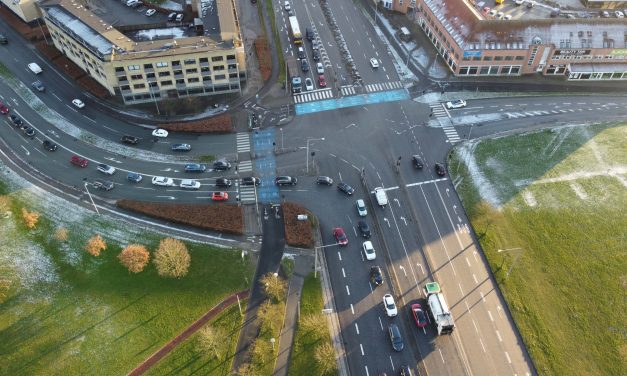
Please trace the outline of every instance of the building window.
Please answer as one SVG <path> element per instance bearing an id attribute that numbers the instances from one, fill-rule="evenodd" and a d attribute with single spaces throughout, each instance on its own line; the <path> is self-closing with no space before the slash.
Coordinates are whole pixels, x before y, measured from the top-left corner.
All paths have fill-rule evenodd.
<path id="1" fill-rule="evenodd" d="M 483 59 L 485 61 L 492 61 L 493 59 L 493 57 L 491 56 L 484 56 Z"/>
<path id="2" fill-rule="evenodd" d="M 186 74 L 194 74 L 198 73 L 198 70 L 195 68 L 189 68 L 191 69 L 186 69 Z"/>
<path id="3" fill-rule="evenodd" d="M 222 80 L 226 78 L 227 77 L 223 74 L 219 74 L 221 75 L 215 75 L 215 80 Z"/>
<path id="4" fill-rule="evenodd" d="M 177 79 L 176 82 L 176 84 L 185 84 L 185 80 L 183 79 Z"/>
<path id="5" fill-rule="evenodd" d="M 115 72 L 124 72 L 124 67 L 116 67 L 115 70 Z"/>
<path id="6" fill-rule="evenodd" d="M 182 65 L 180 63 L 180 62 L 181 61 L 172 61 L 172 66 L 175 67 Z"/>
<path id="7" fill-rule="evenodd" d="M 127 77 L 126 76 L 122 76 L 118 78 L 118 82 L 122 82 L 127 81 Z"/>
<path id="8" fill-rule="evenodd" d="M 120 87 L 122 91 L 123 90 L 130 90 L 130 86 L 128 85 L 124 85 Z"/>
<path id="9" fill-rule="evenodd" d="M 141 83 L 142 84 L 134 84 L 133 87 L 135 89 L 141 89 L 145 88 L 145 84 Z"/>
<path id="10" fill-rule="evenodd" d="M 172 81 L 171 80 L 167 80 L 165 81 L 161 81 L 161 86 L 170 86 L 172 85 Z"/>
<path id="11" fill-rule="evenodd" d="M 197 83 L 199 82 L 199 78 L 189 78 L 188 81 L 188 83 Z"/>
<path id="12" fill-rule="evenodd" d="M 524 56 L 515 56 L 515 60 L 517 61 L 521 61 L 524 60 Z"/>
<path id="13" fill-rule="evenodd" d="M 180 75 L 182 74 L 182 70 L 175 70 L 173 71 L 174 75 Z"/>
<path id="14" fill-rule="evenodd" d="M 237 64 L 229 64 L 228 67 L 229 71 L 231 69 L 237 69 Z"/>
<path id="15" fill-rule="evenodd" d="M 235 55 L 227 55 L 227 60 L 234 60 L 236 58 Z"/>
<path id="16" fill-rule="evenodd" d="M 211 77 L 209 76 L 205 76 L 204 78 L 203 76 L 203 81 L 211 81 Z"/>
<path id="17" fill-rule="evenodd" d="M 166 77 L 170 76 L 170 72 L 166 72 L 168 71 L 164 72 L 159 72 L 159 77 Z"/>
<path id="18" fill-rule="evenodd" d="M 158 68 L 168 67 L 168 62 L 157 62 L 156 65 L 157 69 Z"/>
<path id="19" fill-rule="evenodd" d="M 505 60 L 507 61 L 511 61 L 513 60 L 513 56 L 505 56 Z"/>
<path id="20" fill-rule="evenodd" d="M 130 71 L 140 70 L 140 66 L 138 65 L 131 65 L 126 68 Z"/>
<path id="21" fill-rule="evenodd" d="M 510 73 L 511 74 L 519 74 L 520 70 L 520 66 L 512 66 Z"/>
<path id="22" fill-rule="evenodd" d="M 143 79 L 143 75 L 139 74 L 140 75 L 131 75 L 131 79 L 134 80 L 138 80 Z"/>
<path id="23" fill-rule="evenodd" d="M 236 73 L 231 73 L 230 75 L 229 73 L 229 78 L 237 78 L 238 76 L 238 74 Z"/>
<path id="24" fill-rule="evenodd" d="M 201 63 L 206 63 L 208 62 L 208 58 L 200 58 L 199 61 Z"/>
<path id="25" fill-rule="evenodd" d="M 152 69 L 153 67 L 153 65 L 151 64 L 144 64 L 144 69 Z"/>
<path id="26" fill-rule="evenodd" d="M 184 64 L 187 65 L 196 64 L 196 60 L 194 59 L 186 59 L 185 61 L 184 59 Z"/>
<path id="27" fill-rule="evenodd" d="M 212 62 L 224 61 L 223 60 L 223 56 L 213 56 L 212 58 Z"/>
<path id="28" fill-rule="evenodd" d="M 494 59 L 496 61 L 503 61 L 503 56 L 495 56 Z"/>
<path id="29" fill-rule="evenodd" d="M 155 74 L 153 73 L 147 73 L 146 77 L 149 78 L 155 78 Z"/>
<path id="30" fill-rule="evenodd" d="M 154 88 L 154 87 L 158 87 L 158 83 L 156 82 L 150 82 L 149 85 L 149 87 Z"/>
<path id="31" fill-rule="evenodd" d="M 214 71 L 220 71 L 225 69 L 223 65 L 218 65 L 220 66 L 215 66 L 214 69 Z"/>
<path id="32" fill-rule="evenodd" d="M 209 67 L 201 67 L 201 72 L 210 72 L 210 71 Z"/>

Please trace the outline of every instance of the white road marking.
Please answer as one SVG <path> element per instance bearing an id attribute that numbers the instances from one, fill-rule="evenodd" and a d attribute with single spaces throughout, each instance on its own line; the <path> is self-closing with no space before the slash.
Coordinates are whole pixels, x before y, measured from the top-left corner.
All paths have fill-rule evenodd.
<path id="1" fill-rule="evenodd" d="M 497 305 L 497 313 L 498 313 L 500 318 L 503 318 L 502 313 L 501 314 L 502 309 L 500 305 Z"/>
<path id="2" fill-rule="evenodd" d="M 482 340 L 481 339 L 480 337 L 479 340 L 482 347 L 484 353 L 485 353 L 487 352 Z"/>
<path id="3" fill-rule="evenodd" d="M 360 346 L 361 354 L 363 357 L 365 355 L 364 352 L 362 344 L 360 342 Z"/>
<path id="4" fill-rule="evenodd" d="M 471 267 L 471 265 L 467 257 L 465 257 L 465 259 L 467 263 L 468 266 Z"/>
<path id="5" fill-rule="evenodd" d="M 513 363 L 512 362 L 510 357 L 507 351 L 504 352 L 509 364 Z"/>
<path id="6" fill-rule="evenodd" d="M 341 254 L 338 250 L 338 257 L 340 261 L 342 261 Z"/>
<path id="7" fill-rule="evenodd" d="M 445 361 L 442 353 L 440 348 L 438 348 L 438 351 L 440 355 L 442 362 L 445 363 Z"/>
<path id="8" fill-rule="evenodd" d="M 392 359 L 391 354 L 389 357 L 393 372 L 395 369 L 394 364 Z"/>
<path id="9" fill-rule="evenodd" d="M 479 333 L 478 328 L 473 318 L 472 321 L 474 327 L 477 334 Z"/>
<path id="10" fill-rule="evenodd" d="M 346 278 L 345 271 L 343 267 L 342 268 L 342 273 L 344 278 Z"/>
<path id="11" fill-rule="evenodd" d="M 462 297 L 463 296 L 465 295 L 461 285 L 461 283 L 458 283 L 459 288 L 461 292 Z"/>
<path id="12" fill-rule="evenodd" d="M 360 334 L 359 330 L 358 325 L 359 324 L 355 323 L 355 329 L 358 336 Z"/>
<path id="13" fill-rule="evenodd" d="M 350 305 L 351 311 L 353 315 L 355 314 L 353 304 L 351 303 Z"/>
<path id="14" fill-rule="evenodd" d="M 365 366 L 366 376 L 370 376 L 369 375 L 368 367 L 366 366 Z"/>
<path id="15" fill-rule="evenodd" d="M 447 180 L 447 178 L 441 178 L 439 179 L 435 179 L 427 181 L 412 183 L 407 184 L 404 186 L 408 187 L 417 186 L 425 184 L 436 183 L 438 182 Z M 396 188 L 387 188 L 390 189 L 396 189 L 399 187 L 394 187 Z"/>
<path id="16" fill-rule="evenodd" d="M 382 331 L 384 331 L 384 329 L 381 318 L 379 315 L 378 319 L 379 317 L 380 326 Z"/>
<path id="17" fill-rule="evenodd" d="M 485 303 L 486 302 L 485 297 L 483 293 L 484 292 L 480 292 L 480 297 L 481 295 L 482 301 Z"/>
<path id="18" fill-rule="evenodd" d="M 491 321 L 494 321 L 493 317 L 491 313 L 491 311 L 487 310 L 489 311 L 487 311 Z"/>
<path id="19" fill-rule="evenodd" d="M 348 285 L 344 286 L 346 287 L 347 295 L 351 296 L 350 295 L 350 293 Z"/>
<path id="20" fill-rule="evenodd" d="M 497 329 L 496 332 L 498 338 L 500 342 L 502 342 L 502 338 L 499 331 Z"/>
<path id="21" fill-rule="evenodd" d="M 478 281 L 474 273 L 473 273 L 472 277 L 473 275 L 473 279 L 477 285 L 478 283 Z"/>

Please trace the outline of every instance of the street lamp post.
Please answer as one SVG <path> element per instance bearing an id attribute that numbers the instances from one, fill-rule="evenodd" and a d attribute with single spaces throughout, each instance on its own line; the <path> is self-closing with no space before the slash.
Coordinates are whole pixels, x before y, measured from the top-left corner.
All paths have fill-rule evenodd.
<path id="1" fill-rule="evenodd" d="M 281 133 L 281 151 L 284 152 L 284 143 L 283 128 L 279 128 L 279 129 Z"/>
<path id="2" fill-rule="evenodd" d="M 318 264 L 318 249 L 320 249 L 328 247 L 335 246 L 339 245 L 339 243 L 335 243 L 333 244 L 325 245 L 317 247 L 314 247 L 314 253 L 315 257 L 314 264 L 314 278 L 317 278 Z"/>
<path id="3" fill-rule="evenodd" d="M 517 248 L 502 249 L 498 249 L 497 252 L 497 253 L 513 251 L 522 251 L 515 257 L 514 261 L 507 272 L 506 275 L 505 279 L 507 279 L 509 276 L 512 270 L 519 258 L 522 253 L 524 253 L 524 249 L 519 247 L 515 247 Z"/>
<path id="4" fill-rule="evenodd" d="M 96 212 L 98 215 L 99 213 L 97 206 L 96 206 L 94 201 L 87 187 L 88 183 L 86 181 L 84 184 L 84 187 Z"/>
<path id="5" fill-rule="evenodd" d="M 306 144 L 306 172 L 308 175 L 309 169 L 309 142 L 312 141 L 316 141 L 318 140 L 323 141 L 325 140 L 324 136 L 323 138 L 308 138 Z"/>

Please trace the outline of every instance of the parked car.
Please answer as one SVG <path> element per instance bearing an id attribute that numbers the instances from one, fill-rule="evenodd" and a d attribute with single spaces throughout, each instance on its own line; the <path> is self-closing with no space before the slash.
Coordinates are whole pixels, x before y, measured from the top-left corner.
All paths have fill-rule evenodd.
<path id="1" fill-rule="evenodd" d="M 146 16 L 150 17 L 151 16 L 155 14 L 156 12 L 156 10 L 154 9 L 148 9 L 146 12 Z"/>
<path id="2" fill-rule="evenodd" d="M 22 119 L 17 116 L 17 115 L 12 114 L 8 116 L 10 121 L 15 127 L 22 127 L 23 123 Z"/>
<path id="3" fill-rule="evenodd" d="M 314 61 L 318 61 L 322 58 L 321 57 L 320 53 L 318 49 L 314 49 L 313 51 L 312 49 L 312 58 Z"/>
<path id="4" fill-rule="evenodd" d="M 198 181 L 190 179 L 182 179 L 180 184 L 179 186 L 184 189 L 194 190 L 198 190 L 201 186 L 201 183 Z"/>
<path id="5" fill-rule="evenodd" d="M 362 243 L 362 247 L 364 252 L 365 258 L 368 260 L 375 260 L 376 258 L 376 252 L 373 246 L 371 241 L 366 241 Z"/>
<path id="6" fill-rule="evenodd" d="M 172 144 L 171 149 L 173 151 L 190 151 L 191 149 L 191 145 L 187 144 Z"/>
<path id="7" fill-rule="evenodd" d="M 170 187 L 175 185 L 173 179 L 165 177 L 156 176 L 152 178 L 152 183 L 153 185 Z"/>
<path id="8" fill-rule="evenodd" d="M 134 136 L 127 135 L 123 135 L 121 138 L 121 142 L 128 144 L 130 144 L 135 145 L 139 143 L 139 138 Z"/>
<path id="9" fill-rule="evenodd" d="M 183 18 L 184 18 L 184 14 L 182 13 L 180 13 L 176 15 L 175 20 L 177 22 L 182 22 Z"/>
<path id="10" fill-rule="evenodd" d="M 613 12 L 617 18 L 625 18 L 625 14 L 621 11 L 617 10 Z"/>
<path id="11" fill-rule="evenodd" d="M 372 266 L 370 269 L 370 280 L 373 285 L 378 286 L 382 285 L 383 283 L 383 278 L 381 268 L 378 266 Z"/>
<path id="12" fill-rule="evenodd" d="M 333 183 L 333 179 L 327 176 L 318 176 L 316 180 L 316 183 L 320 185 L 324 185 L 331 186 Z"/>
<path id="13" fill-rule="evenodd" d="M 9 113 L 9 109 L 4 103 L 0 101 L 0 113 L 5 115 Z"/>
<path id="14" fill-rule="evenodd" d="M 385 294 L 383 297 L 383 303 L 387 317 L 393 317 L 397 316 L 398 312 L 393 296 L 390 294 Z"/>
<path id="15" fill-rule="evenodd" d="M 201 173 L 207 170 L 207 164 L 188 163 L 189 164 L 185 164 L 184 169 L 185 172 L 188 172 Z"/>
<path id="16" fill-rule="evenodd" d="M 114 167 L 104 164 L 99 164 L 98 163 L 97 168 L 98 171 L 108 175 L 112 175 L 114 174 L 116 170 Z"/>
<path id="17" fill-rule="evenodd" d="M 417 303 L 411 305 L 412 314 L 416 323 L 417 327 L 423 328 L 427 326 L 429 322 L 428 317 L 428 316 L 423 310 L 421 305 Z"/>
<path id="18" fill-rule="evenodd" d="M 393 349 L 398 352 L 402 351 L 404 347 L 403 342 L 403 340 L 399 329 L 397 325 L 395 324 L 390 324 L 389 327 L 389 334 Z"/>
<path id="19" fill-rule="evenodd" d="M 157 137 L 164 138 L 168 136 L 168 131 L 163 129 L 156 129 L 152 131 L 152 136 Z"/>
<path id="20" fill-rule="evenodd" d="M 364 201 L 362 200 L 364 199 L 360 199 L 356 200 L 356 205 L 359 217 L 365 217 L 367 214 L 367 209 Z"/>
<path id="21" fill-rule="evenodd" d="M 141 182 L 143 178 L 142 175 L 139 174 L 134 172 L 128 172 L 127 176 L 127 180 L 133 183 L 137 183 Z"/>
<path id="22" fill-rule="evenodd" d="M 76 155 L 73 155 L 70 160 L 71 164 L 72 164 L 79 167 L 84 168 L 88 166 L 88 162 L 87 160 Z"/>
<path id="23" fill-rule="evenodd" d="M 297 55 L 299 60 L 305 59 L 306 57 L 305 51 L 303 47 L 298 47 L 297 51 Z"/>
<path id="24" fill-rule="evenodd" d="M 315 34 L 311 29 L 307 28 L 306 29 L 306 39 L 310 41 L 314 40 L 315 36 Z"/>
<path id="25" fill-rule="evenodd" d="M 229 179 L 225 178 L 218 178 L 217 180 L 216 178 L 215 186 L 218 187 L 231 187 L 232 183 L 233 182 Z"/>
<path id="26" fill-rule="evenodd" d="M 364 238 L 370 238 L 371 236 L 371 231 L 369 226 L 366 221 L 362 220 L 361 220 L 359 221 L 358 222 L 358 228 L 361 234 Z"/>
<path id="27" fill-rule="evenodd" d="M 446 172 L 444 165 L 441 163 L 436 163 L 435 166 L 435 170 L 438 176 L 443 176 L 447 173 Z"/>
<path id="28" fill-rule="evenodd" d="M 80 109 L 85 107 L 85 105 L 83 101 L 79 99 L 73 99 L 72 101 L 73 105 Z"/>
<path id="29" fill-rule="evenodd" d="M 260 179 L 255 177 L 246 177 L 241 179 L 241 185 L 244 186 L 258 186 L 260 183 Z"/>
<path id="30" fill-rule="evenodd" d="M 95 188 L 108 191 L 114 188 L 114 183 L 108 180 L 98 178 L 94 180 L 92 184 Z"/>
<path id="31" fill-rule="evenodd" d="M 177 13 L 176 12 L 172 12 L 168 14 L 167 20 L 171 22 L 174 21 L 177 15 Z"/>
<path id="32" fill-rule="evenodd" d="M 422 169 L 424 166 L 424 164 L 420 156 L 416 155 L 414 155 L 412 156 L 412 160 L 413 166 L 417 169 Z"/>
<path id="33" fill-rule="evenodd" d="M 352 195 L 354 192 L 354 188 L 353 188 L 349 185 L 343 182 L 339 182 L 341 183 L 338 183 L 338 189 L 347 195 Z"/>
<path id="34" fill-rule="evenodd" d="M 312 80 L 310 79 L 312 78 L 307 77 L 305 80 L 305 90 L 308 91 L 313 91 L 314 89 L 314 85 Z"/>
<path id="35" fill-rule="evenodd" d="M 25 126 L 21 128 L 24 135 L 30 138 L 34 138 L 35 136 L 35 131 L 32 127 L 26 126 Z"/>
<path id="36" fill-rule="evenodd" d="M 0 44 L 2 44 L 3 45 L 8 43 L 8 39 L 7 38 L 4 34 L 0 34 Z"/>
<path id="37" fill-rule="evenodd" d="M 57 146 L 55 143 L 47 139 L 42 142 L 42 146 L 45 150 L 50 151 L 56 151 L 58 147 Z"/>
<path id="38" fill-rule="evenodd" d="M 307 61 L 308 60 L 303 59 L 302 61 L 301 59 L 301 70 L 304 72 L 308 72 L 310 68 L 309 69 L 309 65 Z"/>
<path id="39" fill-rule="evenodd" d="M 466 107 L 467 104 L 465 100 L 457 99 L 459 100 L 455 100 L 447 102 L 446 103 L 446 108 L 449 109 L 454 109 Z"/>
<path id="40" fill-rule="evenodd" d="M 379 67 L 379 63 L 377 59 L 375 58 L 371 58 L 370 60 L 370 64 L 373 69 L 377 69 Z"/>
<path id="41" fill-rule="evenodd" d="M 337 243 L 341 246 L 346 246 L 348 243 L 348 239 L 342 227 L 337 227 L 333 229 L 333 235 L 335 238 Z"/>
<path id="42" fill-rule="evenodd" d="M 318 85 L 323 88 L 327 86 L 327 83 L 324 75 L 319 75 L 318 80 Z"/>
<path id="43" fill-rule="evenodd" d="M 215 201 L 224 201 L 228 200 L 229 196 L 227 192 L 213 192 L 212 196 L 212 200 Z"/>
<path id="44" fill-rule="evenodd" d="M 219 171 L 228 170 L 231 168 L 231 164 L 225 159 L 222 159 L 214 161 L 213 165 L 213 169 Z"/>
<path id="45" fill-rule="evenodd" d="M 31 85 L 34 89 L 40 92 L 45 92 L 45 88 L 44 84 L 40 81 L 36 81 L 31 84 Z"/>
<path id="46" fill-rule="evenodd" d="M 297 183 L 297 179 L 296 177 L 286 176 L 279 176 L 275 178 L 275 184 L 280 186 L 285 185 L 296 185 Z"/>
<path id="47" fill-rule="evenodd" d="M 325 71 L 324 67 L 322 63 L 317 63 L 316 66 L 316 70 L 319 75 L 321 75 L 325 73 Z"/>

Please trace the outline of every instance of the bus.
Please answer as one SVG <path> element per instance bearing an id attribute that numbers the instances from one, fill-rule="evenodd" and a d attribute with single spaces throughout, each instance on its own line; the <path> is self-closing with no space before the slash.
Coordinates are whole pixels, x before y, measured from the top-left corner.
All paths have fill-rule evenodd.
<path id="1" fill-rule="evenodd" d="M 297 18 L 295 17 L 297 16 L 290 16 L 289 19 L 290 28 L 292 36 L 292 42 L 296 45 L 301 45 L 303 42 L 302 36 Z"/>

